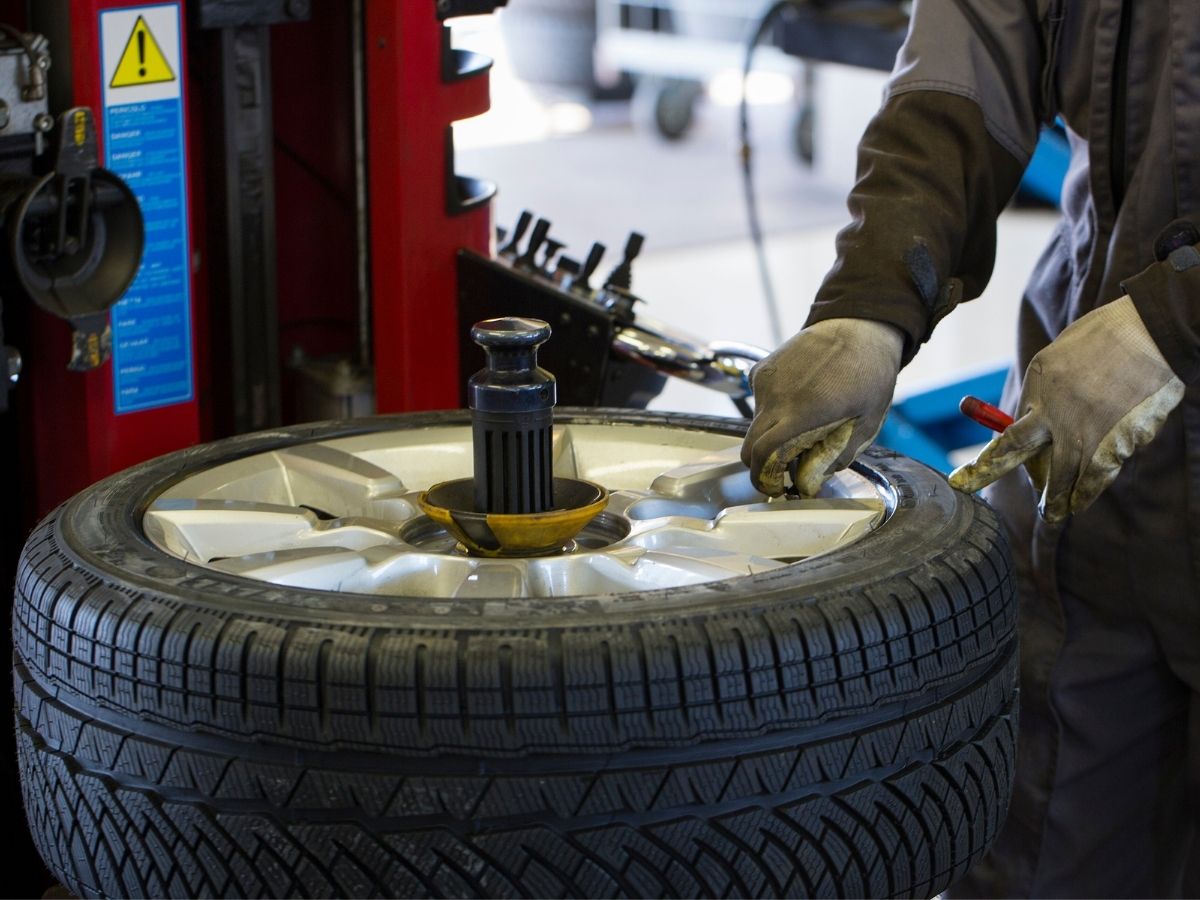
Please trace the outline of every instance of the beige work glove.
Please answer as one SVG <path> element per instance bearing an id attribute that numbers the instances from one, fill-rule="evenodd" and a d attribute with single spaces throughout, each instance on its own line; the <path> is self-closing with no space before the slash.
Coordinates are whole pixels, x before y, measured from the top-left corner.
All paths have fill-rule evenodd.
<path id="1" fill-rule="evenodd" d="M 828 477 L 848 465 L 869 446 L 879 432 L 893 396 L 904 345 L 902 332 L 889 324 L 865 319 L 844 318 L 821 321 L 802 330 L 754 367 L 750 375 L 757 410 L 741 450 L 742 461 L 750 467 L 754 485 L 772 497 L 785 491 L 785 474 L 791 461 L 798 460 L 794 486 L 803 496 L 814 496 Z"/>
<path id="2" fill-rule="evenodd" d="M 950 482 L 957 490 L 976 492 L 1024 463 L 1040 499 L 1039 510 L 1046 522 L 1058 523 L 1091 504 L 1117 477 L 1125 461 L 1157 435 L 1170 412 L 1181 402 L 1185 387 L 1166 362 L 1143 323 L 1130 297 L 1126 296 L 1082 316 L 1032 359 L 1026 371 L 1015 423 L 989 443 L 974 461 L 951 473 Z"/>

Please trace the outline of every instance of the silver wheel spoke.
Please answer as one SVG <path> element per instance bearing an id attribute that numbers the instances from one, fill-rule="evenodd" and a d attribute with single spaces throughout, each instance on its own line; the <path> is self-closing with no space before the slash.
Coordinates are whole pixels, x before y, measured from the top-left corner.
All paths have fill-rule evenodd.
<path id="1" fill-rule="evenodd" d="M 408 517 L 414 514 L 414 509 L 401 498 L 407 490 L 398 477 L 374 464 L 342 449 L 319 443 L 276 451 L 274 455 L 283 471 L 291 503 L 315 508 L 336 517 L 349 516 Z"/>
<path id="2" fill-rule="evenodd" d="M 216 559 L 320 545 L 357 549 L 381 545 L 399 545 L 400 541 L 390 524 L 361 519 L 323 521 L 310 509 L 244 501 L 208 500 L 159 500 L 145 513 L 144 526 L 150 539 L 190 561 L 207 562 Z"/>
<path id="3" fill-rule="evenodd" d="M 320 590 L 361 591 L 370 587 L 365 577 L 371 565 L 363 555 L 349 548 L 322 546 L 304 548 L 289 549 L 222 559 L 212 563 L 213 567 L 229 573 L 282 585 Z"/>
<path id="4" fill-rule="evenodd" d="M 640 558 L 635 565 L 654 572 L 656 579 L 676 573 L 696 578 L 693 583 L 758 573 L 781 567 L 780 563 L 762 556 L 722 547 L 684 547 L 671 552 L 650 551 Z"/>
<path id="5" fill-rule="evenodd" d="M 723 544 L 776 559 L 797 559 L 818 555 L 855 540 L 868 532 L 884 516 L 883 502 L 839 499 L 810 499 L 744 506 L 725 510 L 715 521 L 713 532 Z"/>
<path id="6" fill-rule="evenodd" d="M 459 598 L 486 597 L 513 598 L 529 595 L 525 567 L 508 562 L 495 560 L 488 560 L 477 566 L 463 578 L 453 595 Z"/>
<path id="7" fill-rule="evenodd" d="M 359 575 L 359 581 L 365 585 L 359 592 L 392 596 L 430 596 L 449 597 L 455 594 L 449 587 L 463 584 L 480 562 L 463 556 L 454 556 L 403 549 L 388 549 L 377 547 L 361 551 L 361 555 L 369 562 L 370 568 Z"/>
<path id="8" fill-rule="evenodd" d="M 554 429 L 552 437 L 552 461 L 555 474 L 559 477 L 579 478 L 579 469 L 575 454 L 574 434 L 570 426 L 559 426 Z"/>
<path id="9" fill-rule="evenodd" d="M 633 518 L 651 518 L 663 515 L 701 515 L 706 518 L 712 518 L 723 508 L 763 501 L 767 498 L 752 485 L 747 467 L 740 461 L 740 445 L 707 456 L 695 462 L 666 471 L 654 479 L 650 485 L 650 490 L 662 498 L 630 511 Z"/>
<path id="10" fill-rule="evenodd" d="M 778 568 L 780 564 L 770 560 L 720 549 L 697 547 L 672 552 L 627 547 L 607 552 L 540 560 L 530 568 L 530 584 L 536 596 L 566 596 L 588 593 L 610 593 L 647 590 L 726 579 Z"/>
<path id="11" fill-rule="evenodd" d="M 446 585 L 461 586 L 459 596 L 478 596 L 476 584 L 483 583 L 498 590 L 505 586 L 497 579 L 473 579 L 474 572 L 487 563 L 462 557 L 452 557 L 384 546 L 368 547 L 360 550 L 324 545 L 263 553 L 220 560 L 212 565 L 227 572 L 289 586 L 393 596 L 455 596 L 455 592 L 445 592 Z M 509 595 L 490 593 L 486 596 Z"/>
<path id="12" fill-rule="evenodd" d="M 773 502 L 734 507 L 722 511 L 713 519 L 673 517 L 649 524 L 627 539 L 625 543 L 650 549 L 667 550 L 697 547 L 730 550 L 759 557 L 794 560 L 820 554 L 855 539 L 870 530 L 884 513 L 882 502 L 845 499 L 810 499 Z"/>

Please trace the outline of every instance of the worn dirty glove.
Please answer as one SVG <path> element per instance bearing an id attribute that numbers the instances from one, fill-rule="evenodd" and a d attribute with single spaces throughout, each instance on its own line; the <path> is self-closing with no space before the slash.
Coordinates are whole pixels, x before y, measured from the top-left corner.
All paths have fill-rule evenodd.
<path id="1" fill-rule="evenodd" d="M 1170 412 L 1180 403 L 1185 389 L 1156 346 L 1129 296 L 1124 297 L 1082 316 L 1032 359 L 1025 374 L 1016 422 L 987 445 L 975 460 L 951 473 L 950 483 L 961 491 L 975 492 L 1024 463 L 1040 499 L 1039 510 L 1046 522 L 1057 523 L 1090 505 L 1117 477 L 1125 461 L 1157 435 Z"/>
<path id="2" fill-rule="evenodd" d="M 740 454 L 750 468 L 752 481 L 764 493 L 774 496 L 785 492 L 784 476 L 792 460 L 798 460 L 794 485 L 803 496 L 814 496 L 829 475 L 849 465 L 877 437 L 892 398 L 905 342 L 900 330 L 886 323 L 866 319 L 840 318 L 818 322 L 802 330 L 754 367 L 750 375 L 757 409 Z"/>

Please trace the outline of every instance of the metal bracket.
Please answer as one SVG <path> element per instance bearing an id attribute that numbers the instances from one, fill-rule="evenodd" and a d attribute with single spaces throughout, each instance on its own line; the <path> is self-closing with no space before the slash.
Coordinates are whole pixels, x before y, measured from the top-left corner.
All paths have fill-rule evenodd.
<path id="1" fill-rule="evenodd" d="M 80 372 L 96 368 L 110 358 L 112 337 L 107 309 L 126 291 L 140 264 L 144 240 L 144 229 L 137 199 L 123 181 L 100 167 L 93 116 L 85 106 L 66 110 L 59 119 L 53 170 L 44 176 L 15 180 L 12 191 L 4 197 L 4 226 L 8 234 L 12 270 L 22 288 L 39 307 L 69 322 L 73 330 L 69 369 Z M 0 358 L 0 376 L 8 378 L 9 357 Z"/>
<path id="2" fill-rule="evenodd" d="M 16 385 L 20 376 L 22 365 L 22 356 L 15 347 L 5 345 L 3 323 L 0 319 L 0 413 L 6 412 L 8 408 L 8 394 Z"/>

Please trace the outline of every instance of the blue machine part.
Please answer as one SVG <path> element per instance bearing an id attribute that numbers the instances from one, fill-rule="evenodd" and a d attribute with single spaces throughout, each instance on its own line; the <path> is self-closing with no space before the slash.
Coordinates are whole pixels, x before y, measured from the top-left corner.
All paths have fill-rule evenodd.
<path id="1" fill-rule="evenodd" d="M 946 474 L 955 468 L 949 456 L 953 451 L 986 443 L 995 434 L 964 416 L 957 409 L 962 396 L 973 395 L 994 404 L 999 403 L 1008 369 L 1002 368 L 914 395 L 893 405 L 875 442 L 916 459 Z"/>
<path id="2" fill-rule="evenodd" d="M 1034 154 L 1025 172 L 1019 187 L 1020 191 L 1056 206 L 1060 204 L 1063 183 L 1069 166 L 1070 158 L 1070 147 L 1064 130 L 1060 123 L 1043 129 Z"/>

